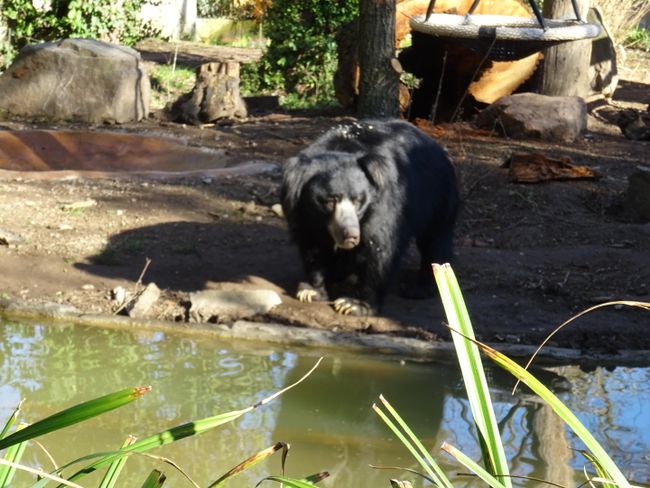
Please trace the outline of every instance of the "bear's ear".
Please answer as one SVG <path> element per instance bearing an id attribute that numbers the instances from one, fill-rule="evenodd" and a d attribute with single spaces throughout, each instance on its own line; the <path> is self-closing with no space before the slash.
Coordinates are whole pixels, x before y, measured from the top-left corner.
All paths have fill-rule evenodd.
<path id="1" fill-rule="evenodd" d="M 383 189 L 386 184 L 388 175 L 387 170 L 387 163 L 384 158 L 376 154 L 367 154 L 358 159 L 358 164 L 366 176 L 373 186 L 380 190 Z"/>
<path id="2" fill-rule="evenodd" d="M 281 200 L 283 211 L 288 218 L 292 215 L 301 197 L 303 188 L 308 181 L 320 170 L 317 164 L 311 164 L 311 159 L 301 155 L 287 159 L 283 169 L 283 179 L 281 189 Z"/>
<path id="3" fill-rule="evenodd" d="M 281 202 L 284 214 L 288 216 L 293 213 L 293 211 L 300 197 L 301 187 L 302 189 L 304 171 L 301 171 L 299 157 L 294 157 L 286 160 L 283 170 L 283 177 L 281 189 Z"/>

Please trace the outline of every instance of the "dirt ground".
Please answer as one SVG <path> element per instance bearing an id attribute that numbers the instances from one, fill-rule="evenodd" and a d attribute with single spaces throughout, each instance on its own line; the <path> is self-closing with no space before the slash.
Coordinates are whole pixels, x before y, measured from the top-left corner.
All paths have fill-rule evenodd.
<path id="1" fill-rule="evenodd" d="M 212 171 L 209 163 L 193 164 L 193 155 L 178 156 L 178 170 L 200 170 L 193 173 L 131 173 L 123 171 L 161 169 L 142 161 L 129 168 L 107 168 L 115 171 L 84 172 L 72 164 L 69 171 L 0 171 L 0 293 L 3 299 L 72 304 L 83 312 L 113 313 L 118 307 L 110 291 L 119 286 L 134 291 L 143 272 L 142 283 L 155 282 L 163 291 L 163 299 L 155 306 L 155 318 L 186 321 L 188 292 L 243 282 L 252 287 L 269 287 L 282 293 L 283 303 L 258 320 L 330 329 L 388 333 L 438 340 L 449 339 L 437 300 L 414 301 L 400 298 L 394 289 L 381 317 L 353 318 L 336 315 L 328 304 L 301 304 L 291 298 L 302 271 L 297 253 L 288 238 L 284 221 L 271 207 L 277 203 L 282 161 L 300 150 L 326 129 L 351 118 L 344 116 L 277 113 L 254 117 L 232 126 L 190 127 L 150 120 L 134 125 L 90 128 L 95 134 L 113 132 L 172 137 L 191 150 L 211 149 L 213 164 L 226 167 Z M 612 104 L 591 103 L 588 132 L 579 142 L 564 145 L 506 139 L 477 133 L 462 125 L 441 129 L 439 137 L 452 156 L 461 180 L 462 207 L 456 232 L 456 271 L 479 337 L 485 341 L 536 345 L 555 327 L 583 309 L 612 300 L 650 301 L 650 224 L 637 221 L 622 207 L 629 174 L 650 163 L 650 142 L 628 141 L 611 121 L 625 108 L 644 110 L 650 101 L 649 57 L 628 60 Z M 626 307 L 609 307 L 584 316 L 554 337 L 550 344 L 594 352 L 650 348 L 650 312 Z M 602 175 L 598 180 L 518 184 L 511 181 L 503 163 L 514 152 L 540 152 L 551 157 L 568 156 L 574 164 L 590 166 Z M 90 129 L 85 127 L 35 125 L 3 120 L 2 129 Z M 414 250 L 404 261 L 405 280 L 417 264 Z M 254 166 L 239 166 L 254 160 Z"/>

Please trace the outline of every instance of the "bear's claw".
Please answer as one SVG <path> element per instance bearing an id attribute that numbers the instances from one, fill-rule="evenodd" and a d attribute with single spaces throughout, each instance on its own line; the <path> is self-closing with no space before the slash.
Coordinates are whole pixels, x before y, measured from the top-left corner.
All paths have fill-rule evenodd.
<path id="1" fill-rule="evenodd" d="M 343 315 L 366 316 L 371 313 L 371 308 L 369 304 L 363 301 L 350 298 L 344 297 L 335 300 L 333 304 L 334 310 L 338 313 Z"/>
<path id="2" fill-rule="evenodd" d="M 318 298 L 320 294 L 317 290 L 311 289 L 300 289 L 296 294 L 296 298 L 301 302 L 310 303 Z"/>

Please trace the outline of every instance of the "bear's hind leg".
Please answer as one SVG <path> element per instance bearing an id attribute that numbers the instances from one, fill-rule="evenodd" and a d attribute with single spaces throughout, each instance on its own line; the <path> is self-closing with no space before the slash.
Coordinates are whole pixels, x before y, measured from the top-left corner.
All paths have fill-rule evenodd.
<path id="1" fill-rule="evenodd" d="M 424 299 L 432 297 L 436 294 L 436 288 L 432 268 L 432 263 L 437 263 L 442 264 L 451 261 L 453 256 L 453 247 L 452 226 L 443 226 L 434 229 L 425 235 L 419 236 L 416 240 L 417 246 L 420 253 L 421 259 L 416 282 L 407 289 L 403 289 L 402 293 L 405 297 L 413 299 Z"/>

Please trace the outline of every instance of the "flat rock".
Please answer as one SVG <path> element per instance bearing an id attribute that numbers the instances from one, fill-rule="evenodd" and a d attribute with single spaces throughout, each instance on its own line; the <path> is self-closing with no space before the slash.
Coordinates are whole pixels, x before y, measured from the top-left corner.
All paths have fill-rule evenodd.
<path id="1" fill-rule="evenodd" d="M 155 283 L 152 282 L 147 285 L 140 295 L 132 302 L 126 308 L 127 315 L 132 318 L 148 318 L 154 305 L 160 297 L 161 292 Z"/>
<path id="2" fill-rule="evenodd" d="M 198 322 L 222 322 L 251 317 L 255 315 L 267 313 L 271 308 L 283 302 L 280 297 L 274 290 L 264 289 L 240 289 L 211 289 L 190 293 L 191 307 L 189 313 L 191 321 Z"/>
<path id="3" fill-rule="evenodd" d="M 8 69 L 0 77 L 0 110 L 19 116 L 51 120 L 67 120 L 91 123 L 122 123 L 140 120 L 149 113 L 150 80 L 142 65 L 139 53 L 130 48 L 90 39 L 65 39 L 59 41 L 25 46 Z"/>
<path id="4" fill-rule="evenodd" d="M 489 106 L 478 115 L 476 122 L 477 126 L 484 129 L 495 130 L 504 136 L 519 139 L 527 138 L 558 142 L 571 142 L 576 140 L 587 127 L 587 113 L 585 101 L 579 97 L 567 96 L 549 96 L 530 93 L 523 93 L 504 97 Z"/>
<path id="5" fill-rule="evenodd" d="M 26 301 L 18 300 L 9 300 L 0 296 L 0 310 L 7 312 L 27 312 L 35 316 L 51 318 L 62 318 L 79 315 L 83 312 L 71 304 L 63 303 L 50 302 L 42 303 L 30 303 Z"/>
<path id="6" fill-rule="evenodd" d="M 16 233 L 8 230 L 0 228 L 0 245 L 6 245 L 8 246 L 15 245 L 22 242 L 24 240 L 23 237 Z"/>

